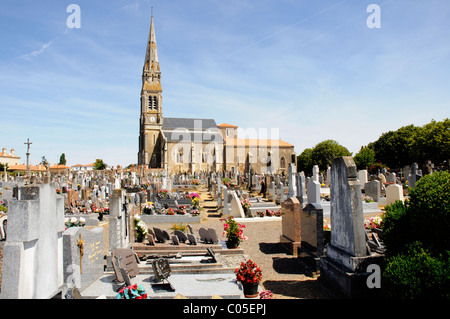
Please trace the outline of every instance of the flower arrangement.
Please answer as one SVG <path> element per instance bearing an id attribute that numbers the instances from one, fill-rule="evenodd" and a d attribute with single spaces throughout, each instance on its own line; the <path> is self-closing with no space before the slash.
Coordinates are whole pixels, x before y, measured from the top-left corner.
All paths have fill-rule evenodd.
<path id="1" fill-rule="evenodd" d="M 191 212 L 191 214 L 192 216 L 196 216 L 200 215 L 200 211 L 197 209 L 193 209 Z"/>
<path id="2" fill-rule="evenodd" d="M 249 209 L 252 205 L 249 200 L 250 199 L 246 198 L 242 200 L 241 201 L 241 205 L 245 211 L 246 210 Z"/>
<path id="3" fill-rule="evenodd" d="M 237 268 L 235 271 L 236 276 L 236 280 L 244 284 L 251 284 L 251 283 L 255 284 L 259 283 L 262 277 L 262 273 L 260 268 L 258 267 L 256 263 L 252 262 L 250 259 L 246 261 L 248 262 L 241 262 L 240 268 Z"/>
<path id="4" fill-rule="evenodd" d="M 57 194 L 61 194 L 61 188 L 56 188 L 56 192 Z"/>
<path id="5" fill-rule="evenodd" d="M 198 197 L 193 197 L 191 203 L 192 201 L 192 205 L 195 207 L 198 207 L 199 205 L 200 198 Z"/>
<path id="6" fill-rule="evenodd" d="M 136 284 L 125 287 L 119 290 L 118 294 L 116 295 L 116 299 L 148 299 L 148 297 L 143 286 L 139 284 Z"/>
<path id="7" fill-rule="evenodd" d="M 148 233 L 148 229 L 144 221 L 142 221 L 139 215 L 135 215 L 137 216 L 134 216 L 134 228 L 137 240 L 140 241 L 142 241 Z"/>
<path id="8" fill-rule="evenodd" d="M 260 217 L 264 217 L 265 216 L 265 212 L 263 211 L 257 211 L 256 214 Z"/>
<path id="9" fill-rule="evenodd" d="M 230 179 L 225 177 L 226 178 L 222 178 L 222 180 L 223 184 L 224 184 L 228 187 L 230 187 L 232 185 Z"/>
<path id="10" fill-rule="evenodd" d="M 331 229 L 331 226 L 328 224 L 324 224 L 323 226 L 323 230 L 328 231 L 332 230 Z"/>
<path id="11" fill-rule="evenodd" d="M 372 202 L 374 202 L 374 200 L 369 196 L 362 195 L 362 200 L 367 203 Z"/>
<path id="12" fill-rule="evenodd" d="M 177 212 L 177 214 L 184 215 L 186 214 L 186 205 L 178 205 Z"/>
<path id="13" fill-rule="evenodd" d="M 82 217 L 81 216 L 78 220 L 76 217 L 72 217 L 69 219 L 70 218 L 65 218 L 65 225 L 66 229 L 70 228 L 71 227 L 84 227 L 85 225 L 85 219 Z"/>
<path id="14" fill-rule="evenodd" d="M 200 185 L 200 180 L 199 179 L 195 179 L 191 181 L 192 185 Z"/>
<path id="15" fill-rule="evenodd" d="M 241 242 L 248 239 L 248 237 L 243 235 L 243 230 L 245 227 L 245 225 L 236 222 L 232 216 L 229 216 L 225 221 L 223 235 L 227 237 L 227 241 L 226 243 L 228 248 L 235 248 L 239 246 L 240 242 Z M 221 219 L 222 223 L 225 220 Z"/>
<path id="16" fill-rule="evenodd" d="M 166 190 L 160 190 L 157 195 L 159 198 L 167 198 L 168 196 L 168 191 Z"/>
<path id="17" fill-rule="evenodd" d="M 153 208 L 153 204 L 152 202 L 148 202 L 143 208 L 143 213 L 147 214 L 151 214 Z"/>
<path id="18" fill-rule="evenodd" d="M 263 291 L 259 294 L 261 300 L 262 299 L 273 299 L 273 294 L 270 290 L 267 290 Z"/>
<path id="19" fill-rule="evenodd" d="M 364 221 L 364 225 L 366 229 L 376 229 L 380 228 L 381 224 L 382 218 L 378 216 L 374 217 L 372 217 L 367 219 Z"/>
<path id="20" fill-rule="evenodd" d="M 186 226 L 181 223 L 179 224 L 172 224 L 174 225 L 170 228 L 172 231 L 172 233 L 177 230 L 180 231 L 185 232 L 187 227 L 188 226 Z"/>
<path id="21" fill-rule="evenodd" d="M 166 214 L 169 215 L 175 215 L 175 214 L 174 210 L 170 207 L 169 207 Z"/>

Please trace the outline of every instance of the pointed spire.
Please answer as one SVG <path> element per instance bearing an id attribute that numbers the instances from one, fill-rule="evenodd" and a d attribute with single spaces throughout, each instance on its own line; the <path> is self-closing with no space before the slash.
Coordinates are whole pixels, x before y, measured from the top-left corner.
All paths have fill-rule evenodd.
<path id="1" fill-rule="evenodd" d="M 153 19 L 153 15 L 151 18 L 151 22 L 148 40 L 146 54 L 145 60 L 144 71 L 152 71 L 159 69 L 159 62 L 157 52 L 156 39 L 154 26 Z"/>
<path id="2" fill-rule="evenodd" d="M 145 59 L 143 71 L 143 81 L 145 85 L 145 81 L 146 82 L 159 85 L 161 72 L 160 71 L 157 49 L 155 31 L 153 19 L 153 12 L 152 12 L 150 28 L 147 46 Z"/>

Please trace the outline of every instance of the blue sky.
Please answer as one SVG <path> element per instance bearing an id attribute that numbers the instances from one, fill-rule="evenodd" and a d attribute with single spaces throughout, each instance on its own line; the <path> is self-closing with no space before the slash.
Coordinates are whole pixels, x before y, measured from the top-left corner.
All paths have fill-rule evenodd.
<path id="1" fill-rule="evenodd" d="M 162 76 L 164 117 L 214 118 L 217 123 L 229 123 L 244 128 L 278 128 L 281 139 L 293 144 L 297 153 L 326 139 L 334 139 L 355 154 L 361 146 L 376 140 L 383 133 L 409 124 L 422 125 L 434 119 L 439 121 L 449 116 L 450 82 L 450 2 L 446 0 L 369 0 L 257 0 L 173 0 L 169 1 L 143 0 L 78 1 L 46 0 L 2 0 L 0 4 L 0 73 L 1 147 L 14 148 L 25 164 L 26 138 L 31 139 L 31 162 L 36 165 L 44 155 L 51 164 L 58 162 L 60 154 L 65 152 L 68 165 L 92 163 L 99 157 L 110 165 L 137 163 L 141 78 L 150 21 L 150 7 L 154 6 L 154 21 Z M 69 14 L 66 9 L 71 2 L 79 5 L 81 12 L 81 28 L 69 29 L 65 23 Z M 369 4 L 378 4 L 381 10 L 381 28 L 368 28 L 366 22 L 370 14 L 365 10 Z"/>

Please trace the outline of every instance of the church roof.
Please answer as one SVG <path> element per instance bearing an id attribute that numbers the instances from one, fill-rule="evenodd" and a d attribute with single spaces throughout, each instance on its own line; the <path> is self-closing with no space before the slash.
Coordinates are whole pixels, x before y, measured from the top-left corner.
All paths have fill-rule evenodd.
<path id="1" fill-rule="evenodd" d="M 163 123 L 162 131 L 168 142 L 194 142 L 198 141 L 223 143 L 223 139 L 218 130 L 215 120 L 213 119 L 185 118 L 169 118 L 165 117 Z"/>
<path id="2" fill-rule="evenodd" d="M 210 119 L 188 118 L 172 118 L 164 117 L 163 125 L 162 129 L 165 130 L 169 129 L 184 128 L 191 130 L 196 129 L 206 130 L 207 129 L 217 129 L 217 125 L 214 119 Z"/>

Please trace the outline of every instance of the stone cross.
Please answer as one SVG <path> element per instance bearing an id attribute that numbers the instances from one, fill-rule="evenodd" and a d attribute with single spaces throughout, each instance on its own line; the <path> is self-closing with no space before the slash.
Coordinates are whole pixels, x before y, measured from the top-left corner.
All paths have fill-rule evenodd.
<path id="1" fill-rule="evenodd" d="M 30 146 L 32 143 L 33 142 L 29 142 L 29 138 L 28 137 L 27 142 L 23 143 L 27 145 L 27 154 L 26 152 L 27 159 L 27 163 L 26 168 L 27 172 L 25 173 L 27 173 L 27 177 L 30 178 L 31 174 L 30 173 L 30 167 L 29 160 L 30 150 Z"/>

